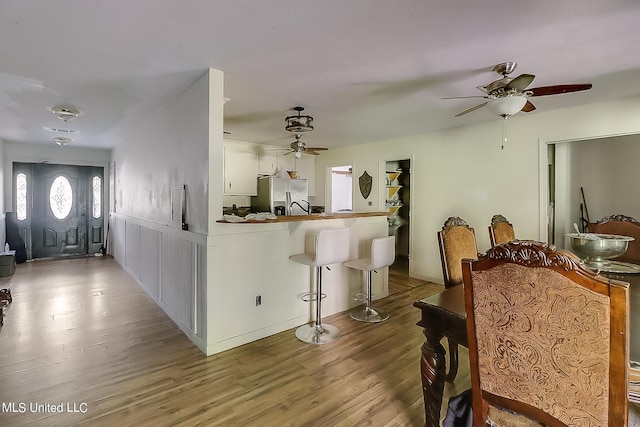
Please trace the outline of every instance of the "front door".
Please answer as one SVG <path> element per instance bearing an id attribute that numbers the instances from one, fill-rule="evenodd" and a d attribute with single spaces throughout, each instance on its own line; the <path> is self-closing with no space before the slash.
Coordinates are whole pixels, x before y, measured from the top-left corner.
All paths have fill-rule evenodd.
<path id="1" fill-rule="evenodd" d="M 102 248 L 103 240 L 102 194 L 103 168 L 86 166 L 15 163 L 14 168 L 14 203 L 19 230 L 25 241 L 29 258 L 37 258 L 82 255 L 97 253 Z M 20 185 L 26 179 L 26 185 Z"/>

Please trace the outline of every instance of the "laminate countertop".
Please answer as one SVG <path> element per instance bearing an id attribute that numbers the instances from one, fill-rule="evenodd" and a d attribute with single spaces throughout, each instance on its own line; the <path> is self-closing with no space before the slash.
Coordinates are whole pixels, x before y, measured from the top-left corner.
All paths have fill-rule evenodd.
<path id="1" fill-rule="evenodd" d="M 328 213 L 305 215 L 283 216 L 279 216 L 275 219 L 261 220 L 251 220 L 240 222 L 226 221 L 228 220 L 223 219 L 216 221 L 219 223 L 247 224 L 266 223 L 277 223 L 292 222 L 311 221 L 337 219 L 346 219 L 367 217 L 380 216 L 387 216 L 389 212 L 353 212 L 351 213 Z"/>

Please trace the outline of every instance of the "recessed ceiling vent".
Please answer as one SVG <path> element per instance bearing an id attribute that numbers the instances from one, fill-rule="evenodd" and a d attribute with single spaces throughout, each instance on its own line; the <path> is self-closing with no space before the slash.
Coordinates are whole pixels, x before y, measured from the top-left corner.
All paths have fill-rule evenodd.
<path id="1" fill-rule="evenodd" d="M 50 132 L 62 133 L 71 134 L 76 134 L 80 132 L 76 130 L 66 129 L 61 128 L 49 127 L 45 126 L 44 129 Z"/>

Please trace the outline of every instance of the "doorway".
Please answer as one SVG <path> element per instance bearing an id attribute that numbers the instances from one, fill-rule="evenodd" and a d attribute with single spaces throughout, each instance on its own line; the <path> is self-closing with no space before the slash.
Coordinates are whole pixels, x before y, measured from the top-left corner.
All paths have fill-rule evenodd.
<path id="1" fill-rule="evenodd" d="M 62 165 L 43 163 L 13 163 L 13 207 L 18 225 L 18 231 L 25 243 L 27 259 L 89 255 L 101 252 L 103 245 L 104 211 L 103 200 L 104 188 L 103 167 Z"/>
<path id="2" fill-rule="evenodd" d="M 337 166 L 331 168 L 331 208 L 332 212 L 351 212 L 353 208 L 353 192 L 352 165 L 347 165 L 345 166 Z"/>

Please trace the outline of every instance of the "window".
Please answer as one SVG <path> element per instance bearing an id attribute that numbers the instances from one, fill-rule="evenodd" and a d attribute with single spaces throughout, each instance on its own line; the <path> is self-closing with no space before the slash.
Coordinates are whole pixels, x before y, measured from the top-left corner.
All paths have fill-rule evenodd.
<path id="1" fill-rule="evenodd" d="M 50 198 L 49 196 L 51 210 L 57 219 L 65 219 L 70 213 L 73 201 L 73 194 L 71 186 L 67 178 L 63 176 L 59 176 L 54 179 L 50 189 Z"/>
<path id="2" fill-rule="evenodd" d="M 17 220 L 25 220 L 27 217 L 27 179 L 26 174 L 22 173 L 18 173 L 16 177 L 16 216 Z"/>
<path id="3" fill-rule="evenodd" d="M 94 219 L 97 219 L 101 217 L 101 209 L 102 187 L 102 179 L 98 176 L 94 176 L 92 180 L 92 185 L 93 189 L 92 193 L 93 195 L 92 214 Z"/>

